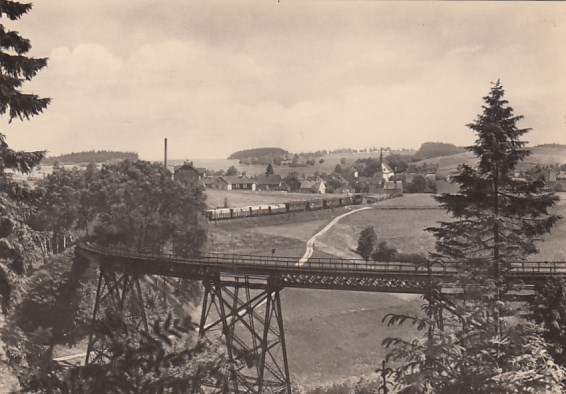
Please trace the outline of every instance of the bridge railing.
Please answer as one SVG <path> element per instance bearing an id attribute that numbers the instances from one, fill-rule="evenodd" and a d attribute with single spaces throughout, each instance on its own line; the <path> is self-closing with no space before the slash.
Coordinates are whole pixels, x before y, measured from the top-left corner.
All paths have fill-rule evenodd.
<path id="1" fill-rule="evenodd" d="M 93 245 L 83 244 L 79 247 L 98 253 L 129 258 L 137 258 L 147 260 L 165 260 L 179 264 L 185 264 L 198 265 L 203 267 L 232 268 L 261 268 L 273 272 L 294 270 L 334 272 L 381 272 L 405 274 L 428 274 L 426 273 L 454 275 L 458 272 L 456 264 L 433 264 L 430 268 L 419 262 L 395 261 L 366 261 L 361 259 L 311 258 L 303 265 L 299 265 L 297 257 L 245 255 L 240 255 L 220 253 L 210 253 L 189 257 L 184 257 L 171 253 L 166 252 L 158 254 L 144 253 L 122 248 L 112 247 L 101 248 Z M 515 275 L 542 274 L 566 274 L 566 262 L 549 262 L 545 261 L 537 262 L 524 261 L 513 263 L 508 274 Z"/>
<path id="2" fill-rule="evenodd" d="M 517 274 L 540 273 L 549 274 L 553 273 L 560 274 L 566 274 L 566 262 L 558 262 L 540 261 L 536 262 L 528 261 L 523 261 L 521 262 L 513 263 L 509 272 Z"/>
<path id="3" fill-rule="evenodd" d="M 310 258 L 304 265 L 299 265 L 299 258 L 295 257 L 247 255 L 241 255 L 218 253 L 209 253 L 186 257 L 181 256 L 168 252 L 163 252 L 159 254 L 144 253 L 127 249 L 115 247 L 101 247 L 83 244 L 79 247 L 96 253 L 100 253 L 111 256 L 130 258 L 138 258 L 146 260 L 166 260 L 180 264 L 188 264 L 208 266 L 233 267 L 260 267 L 274 271 L 284 271 L 301 269 L 306 271 L 310 270 L 372 272 L 379 272 L 422 273 L 427 271 L 420 263 L 401 261 L 367 261 L 360 259 L 316 258 Z M 449 273 L 455 271 L 448 267 L 434 266 L 432 272 L 440 273 Z"/>

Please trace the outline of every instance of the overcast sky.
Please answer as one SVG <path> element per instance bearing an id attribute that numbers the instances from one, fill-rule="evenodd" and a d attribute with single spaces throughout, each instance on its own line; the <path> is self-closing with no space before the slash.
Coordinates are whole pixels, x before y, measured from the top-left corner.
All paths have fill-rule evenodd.
<path id="1" fill-rule="evenodd" d="M 519 125 L 535 129 L 525 138 L 534 144 L 548 142 L 566 143 L 566 4 L 562 2 L 515 2 L 493 3 L 308 1 L 214 2 L 179 0 L 35 0 L 33 10 L 16 23 L 1 22 L 32 40 L 32 56 L 50 58 L 49 64 L 24 90 L 54 99 L 48 111 L 28 122 L 2 120 L 1 130 L 15 149 L 47 149 L 51 155 L 91 149 L 134 150 L 144 159 L 159 160 L 163 155 L 163 138 L 168 137 L 170 159 L 221 158 L 236 150 L 273 145 L 294 152 L 323 149 L 376 147 L 417 148 L 425 141 L 440 141 L 463 145 L 472 144 L 474 136 L 465 126 L 481 112 L 482 98 L 489 92 L 491 82 L 501 79 L 511 106 L 526 119 Z"/>

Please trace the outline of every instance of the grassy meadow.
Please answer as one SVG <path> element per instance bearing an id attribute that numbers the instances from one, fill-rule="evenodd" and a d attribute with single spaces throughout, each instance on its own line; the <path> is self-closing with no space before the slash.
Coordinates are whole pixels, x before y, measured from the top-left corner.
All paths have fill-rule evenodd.
<path id="1" fill-rule="evenodd" d="M 538 245 L 539 253 L 530 257 L 529 260 L 534 261 L 566 261 L 566 193 L 555 193 L 561 198 L 552 212 L 562 216 L 562 218 L 552 229 L 550 233 L 545 235 L 542 240 Z"/>
<path id="2" fill-rule="evenodd" d="M 326 197 L 329 198 L 340 197 L 343 195 L 337 194 L 330 194 L 326 195 L 301 193 L 271 192 L 264 191 L 258 192 L 251 191 L 221 190 L 208 189 L 206 192 L 207 197 L 206 202 L 210 208 L 223 208 L 226 201 L 228 208 L 234 208 L 272 204 L 284 203 L 289 201 L 317 199 Z"/>

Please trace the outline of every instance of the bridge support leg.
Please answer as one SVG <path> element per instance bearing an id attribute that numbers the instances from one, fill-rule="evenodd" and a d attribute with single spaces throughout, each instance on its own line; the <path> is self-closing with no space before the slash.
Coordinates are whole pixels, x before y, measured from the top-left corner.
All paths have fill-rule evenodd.
<path id="1" fill-rule="evenodd" d="M 281 287 L 269 282 L 259 283 L 251 283 L 245 278 L 234 278 L 230 281 L 217 279 L 204 282 L 205 291 L 203 302 L 200 326 L 200 335 L 210 337 L 222 335 L 226 342 L 228 356 L 233 363 L 231 374 L 230 392 L 266 394 L 279 393 L 291 393 L 288 361 L 286 351 L 280 293 Z"/>
<path id="2" fill-rule="evenodd" d="M 113 316 L 120 318 L 134 331 L 142 329 L 147 331 L 148 327 L 140 284 L 138 275 L 125 272 L 116 272 L 101 265 L 90 331 L 85 365 L 110 362 L 111 355 L 109 351 L 109 347 L 104 336 L 100 334 L 100 327 L 108 322 L 108 317 Z"/>

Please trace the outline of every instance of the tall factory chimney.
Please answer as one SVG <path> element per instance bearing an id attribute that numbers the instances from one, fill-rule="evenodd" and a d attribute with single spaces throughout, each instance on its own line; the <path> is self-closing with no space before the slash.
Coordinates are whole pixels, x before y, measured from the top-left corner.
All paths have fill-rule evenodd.
<path id="1" fill-rule="evenodd" d="M 167 138 L 164 138 L 164 167 L 167 168 Z"/>

